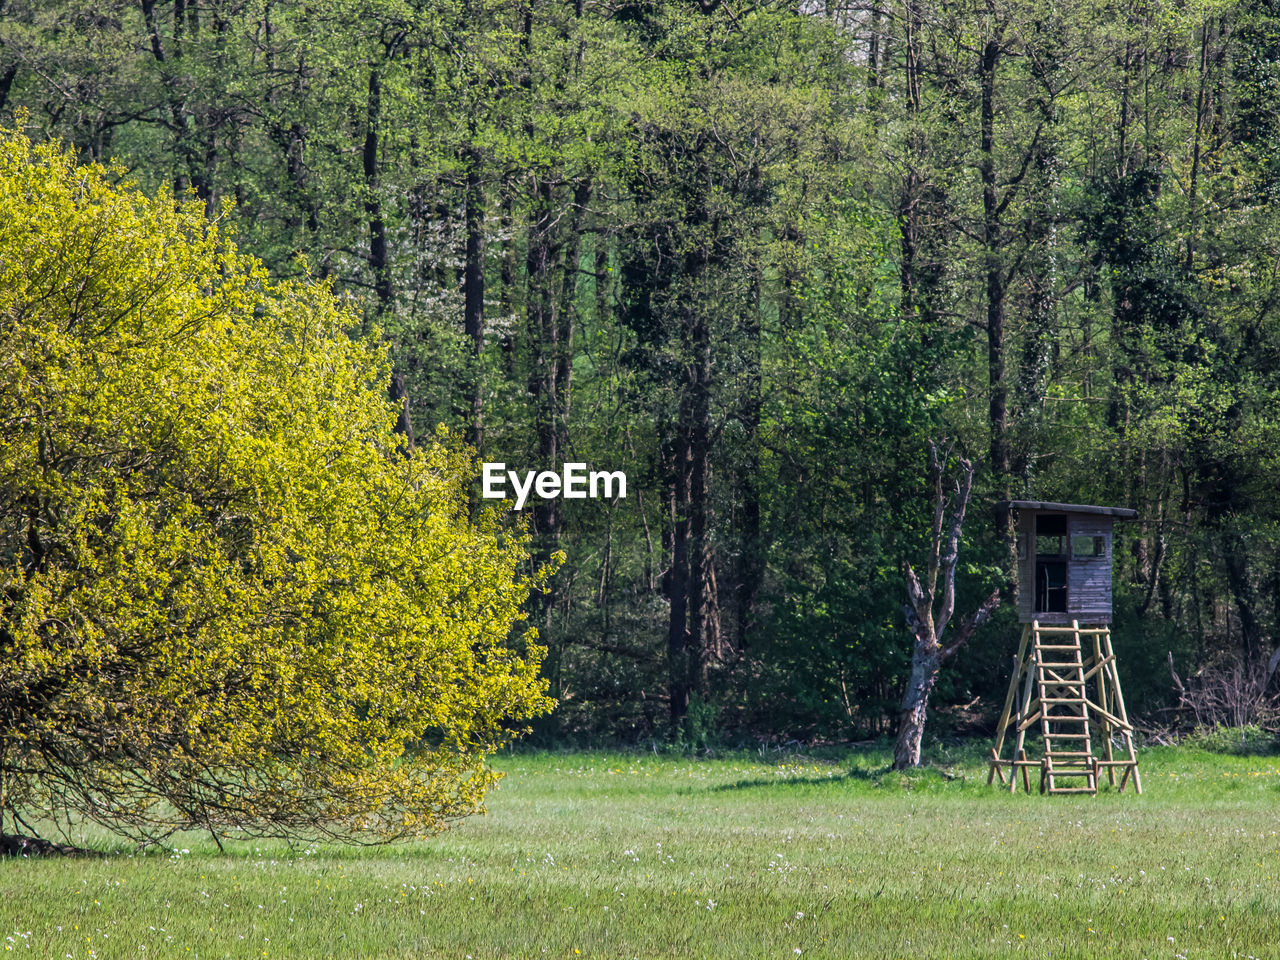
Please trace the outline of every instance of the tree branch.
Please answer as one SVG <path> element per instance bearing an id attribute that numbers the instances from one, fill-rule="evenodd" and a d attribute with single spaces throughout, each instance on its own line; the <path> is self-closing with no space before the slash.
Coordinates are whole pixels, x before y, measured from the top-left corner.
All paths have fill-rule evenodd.
<path id="1" fill-rule="evenodd" d="M 998 607 L 1001 601 L 1001 591 L 997 588 L 986 598 L 975 612 L 963 621 L 956 631 L 955 637 L 952 642 L 942 649 L 941 660 L 945 661 L 958 651 L 990 617 Z"/>
<path id="2" fill-rule="evenodd" d="M 955 598 L 955 575 L 961 531 L 967 505 L 970 495 L 974 471 L 971 461 L 962 458 L 960 462 L 961 474 L 956 483 L 956 498 L 953 507 L 946 548 L 941 560 L 942 571 L 944 579 L 942 603 L 936 622 L 936 633 L 940 641 L 954 612 Z"/>

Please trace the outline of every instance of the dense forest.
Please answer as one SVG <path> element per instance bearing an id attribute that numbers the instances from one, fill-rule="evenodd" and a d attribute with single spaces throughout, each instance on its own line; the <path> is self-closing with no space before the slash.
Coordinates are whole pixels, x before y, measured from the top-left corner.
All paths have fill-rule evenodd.
<path id="1" fill-rule="evenodd" d="M 559 706 L 538 731 L 544 738 L 861 739 L 893 731 L 910 652 L 903 567 L 925 553 L 933 507 L 926 474 L 929 441 L 978 467 L 960 555 L 957 610 L 965 613 L 1011 577 L 1009 520 L 994 505 L 1019 498 L 1135 507 L 1140 518 L 1117 527 L 1114 631 L 1131 710 L 1156 729 L 1186 721 L 1269 724 L 1280 592 L 1280 10 L 1277 0 L 776 2 L 772 0 L 0 0 L 0 121 L 70 145 L 81 158 L 115 163 L 147 191 L 191 192 L 280 278 L 312 274 L 358 302 L 366 325 L 390 342 L 395 372 L 388 387 L 410 445 L 444 427 L 486 460 L 541 470 L 571 460 L 628 473 L 626 499 L 539 502 L 526 512 L 539 562 L 563 550 L 565 563 L 527 612 L 549 651 L 544 666 Z M 1018 629 L 1008 602 L 948 665 L 935 697 L 934 730 L 990 728 L 1002 699 Z"/>

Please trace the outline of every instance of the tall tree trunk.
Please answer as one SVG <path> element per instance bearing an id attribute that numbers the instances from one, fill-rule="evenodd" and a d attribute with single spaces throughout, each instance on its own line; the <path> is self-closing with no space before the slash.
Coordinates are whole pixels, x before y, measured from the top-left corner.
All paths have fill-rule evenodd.
<path id="1" fill-rule="evenodd" d="M 740 486 L 740 514 L 735 525 L 739 531 L 737 572 L 734 597 L 735 637 L 738 655 L 743 655 L 749 647 L 754 623 L 754 609 L 762 583 L 764 567 L 764 548 L 761 525 L 760 470 L 760 427 L 763 407 L 761 357 L 761 318 L 762 302 L 761 279 L 757 271 L 753 286 L 753 301 L 748 310 L 743 337 L 744 370 L 741 379 L 743 394 L 740 404 L 743 452 Z M 786 313 L 789 299 L 789 274 L 784 272 L 782 302 L 779 306 L 780 326 L 785 330 L 787 323 Z"/>
<path id="2" fill-rule="evenodd" d="M 680 729 L 688 713 L 690 671 L 688 661 L 689 552 L 688 533 L 689 489 L 690 481 L 688 448 L 684 430 L 678 427 L 672 447 L 673 480 L 670 509 L 670 565 L 664 578 L 669 607 L 667 655 L 670 717 L 673 732 Z M 684 421 L 686 414 L 686 401 L 682 398 L 679 420 Z"/>
<path id="3" fill-rule="evenodd" d="M 914 0 L 906 0 L 904 15 L 907 130 L 906 169 L 899 199 L 898 219 L 900 226 L 900 285 L 902 314 L 908 318 L 919 316 L 925 320 L 926 338 L 931 335 L 927 314 L 929 298 L 923 294 L 918 260 L 923 234 L 921 203 L 923 182 L 921 171 L 924 166 L 926 145 L 921 116 L 921 66 L 919 58 L 920 33 L 922 29 L 918 5 Z"/>
<path id="4" fill-rule="evenodd" d="M 379 135 L 381 123 L 381 83 L 377 68 L 370 71 L 367 87 L 366 114 L 366 134 L 362 149 L 362 163 L 365 193 L 364 206 L 369 234 L 369 265 L 376 297 L 375 312 L 379 318 L 386 316 L 392 309 L 393 293 L 386 228 L 380 196 Z M 393 369 L 389 390 L 390 399 L 399 407 L 396 429 L 405 439 L 401 451 L 408 457 L 415 447 L 410 412 L 410 399 L 404 376 Z"/>
<path id="5" fill-rule="evenodd" d="M 691 351 L 688 387 L 692 393 L 687 447 L 689 452 L 688 525 L 688 613 L 689 617 L 688 646 L 690 692 L 701 695 L 705 691 L 709 653 L 719 631 L 715 615 L 718 605 L 714 592 L 714 575 L 710 536 L 712 509 L 710 490 L 712 428 L 710 405 L 711 353 L 709 325 L 704 311 L 695 306 L 691 319 L 690 342 Z"/>
<path id="6" fill-rule="evenodd" d="M 574 188 L 572 209 L 561 245 L 563 250 L 560 269 L 560 299 L 557 315 L 558 330 L 554 372 L 556 380 L 556 395 L 555 428 L 559 434 L 558 446 L 563 450 L 568 448 L 568 429 L 571 413 L 574 348 L 577 326 L 580 281 L 581 239 L 584 219 L 591 200 L 593 189 L 592 181 L 588 178 L 577 183 Z"/>
<path id="7" fill-rule="evenodd" d="M 984 257 L 989 404 L 988 409 L 989 453 L 990 467 L 1003 503 L 1011 499 L 1011 461 L 1008 437 L 1008 393 L 1005 350 L 1006 277 L 1002 261 L 1001 207 L 997 192 L 994 133 L 996 72 L 1001 53 L 1000 38 L 994 35 L 984 43 L 980 63 L 980 85 L 981 89 L 979 170 L 982 188 L 983 214 L 982 233 Z M 1004 546 L 1005 580 L 1011 585 L 1017 575 L 1016 534 L 1011 507 L 998 508 L 996 520 Z"/>
<path id="8" fill-rule="evenodd" d="M 165 74 L 169 113 L 168 126 L 174 136 L 174 152 L 178 165 L 172 178 L 175 195 L 182 195 L 188 186 L 193 187 L 200 198 L 205 199 L 197 153 L 192 142 L 191 120 L 186 100 L 181 94 L 184 84 L 175 82 L 167 75 L 174 62 L 182 59 L 181 39 L 183 30 L 181 2 L 176 5 L 173 38 L 175 43 L 166 51 L 155 12 L 155 0 L 139 0 L 153 58 Z"/>
<path id="9" fill-rule="evenodd" d="M 18 65 L 16 62 L 0 72 L 0 111 L 4 110 L 13 82 L 17 75 Z M 0 19 L 5 16 L 8 0 L 0 0 Z M 0 53 L 5 49 L 5 44 L 0 40 Z M 3 834 L 2 823 L 0 820 L 0 834 Z"/>
<path id="10" fill-rule="evenodd" d="M 414 434 L 410 412 L 410 406 L 408 393 L 406 389 L 404 376 L 392 373 L 388 390 L 390 399 L 397 407 L 397 420 L 394 430 L 404 438 L 399 451 L 406 457 L 412 454 L 415 444 Z"/>
<path id="11" fill-rule="evenodd" d="M 479 454 L 483 439 L 483 402 L 484 380 L 483 374 L 485 269 L 484 196 L 480 172 L 480 157 L 476 150 L 467 150 L 465 158 L 467 164 L 465 184 L 465 243 L 463 281 L 464 301 L 464 332 L 470 347 L 470 412 L 469 441 Z"/>
<path id="12" fill-rule="evenodd" d="M 0 112 L 4 109 L 14 80 L 16 77 L 18 68 L 15 63 L 0 73 Z M 0 49 L 3 49 L 3 44 L 0 44 Z"/>
<path id="13" fill-rule="evenodd" d="M 996 184 L 994 120 L 995 75 L 1000 53 L 999 41 L 993 38 L 984 45 L 981 61 L 981 139 L 979 163 L 983 203 L 983 233 L 988 361 L 990 464 L 1002 492 L 1007 498 L 1010 461 L 1008 443 L 1008 393 L 1005 372 L 1005 278 L 1001 257 L 1002 235 Z"/>
<path id="14" fill-rule="evenodd" d="M 869 23 L 868 52 L 867 60 L 868 74 L 868 90 L 879 90 L 883 84 L 883 76 L 882 72 L 884 60 L 882 45 L 884 11 L 877 1 L 872 7 Z"/>
<path id="15" fill-rule="evenodd" d="M 366 134 L 362 150 L 362 159 L 365 193 L 364 206 L 369 234 L 369 262 L 377 303 L 376 310 L 380 316 L 389 310 L 392 298 L 392 285 L 388 249 L 386 225 L 383 216 L 380 194 L 379 155 L 379 129 L 381 122 L 381 83 L 378 70 L 370 70 L 367 86 L 366 121 Z"/>
<path id="16" fill-rule="evenodd" d="M 1264 659 L 1262 626 L 1259 619 L 1259 600 L 1250 569 L 1247 540 L 1237 530 L 1229 530 L 1225 534 L 1222 541 L 1227 579 L 1240 621 L 1241 633 L 1241 654 L 1248 669 L 1258 668 Z"/>
<path id="17" fill-rule="evenodd" d="M 1211 20 L 1206 19 L 1201 29 L 1201 39 L 1199 61 L 1199 79 L 1197 91 L 1195 119 L 1192 147 L 1192 157 L 1188 188 L 1188 208 L 1189 221 L 1185 243 L 1184 269 L 1189 272 L 1193 269 L 1195 242 L 1199 217 L 1199 199 L 1198 194 L 1208 90 L 1209 70 L 1209 54 L 1212 32 Z"/>
<path id="18" fill-rule="evenodd" d="M 503 363 L 503 371 L 507 378 L 514 379 L 516 358 L 515 341 L 511 333 L 512 327 L 509 320 L 515 314 L 518 295 L 517 278 L 517 245 L 513 235 L 514 213 L 514 190 L 511 184 L 504 182 L 501 186 L 499 225 L 499 235 L 502 239 L 502 248 L 499 264 L 499 283 L 498 302 L 499 316 L 504 319 L 499 337 L 499 348 Z"/>
<path id="19" fill-rule="evenodd" d="M 555 232 L 557 212 L 554 208 L 552 188 L 546 180 L 537 177 L 533 192 L 534 203 L 529 233 L 526 266 L 528 288 L 526 297 L 529 335 L 533 352 L 530 391 L 533 402 L 539 463 L 546 469 L 554 469 L 561 454 L 558 394 L 561 326 L 557 318 L 558 299 L 555 295 L 553 266 L 558 253 Z M 547 555 L 553 550 L 560 536 L 559 499 L 550 499 L 538 503 L 534 510 L 535 526 Z"/>
<path id="20" fill-rule="evenodd" d="M 968 459 L 960 458 L 958 475 L 948 484 L 945 476 L 948 451 L 939 452 L 936 445 L 930 441 L 928 469 L 934 509 L 926 576 L 922 584 L 910 562 L 902 564 L 909 602 L 905 609 L 907 624 L 913 635 L 912 669 L 902 697 L 893 767 L 900 770 L 919 765 L 929 697 L 935 687 L 942 665 L 961 648 L 1000 604 L 1001 590 L 993 591 L 957 629 L 954 637 L 944 647 L 943 638 L 955 608 L 955 577 L 962 526 L 972 486 L 974 467 Z"/>

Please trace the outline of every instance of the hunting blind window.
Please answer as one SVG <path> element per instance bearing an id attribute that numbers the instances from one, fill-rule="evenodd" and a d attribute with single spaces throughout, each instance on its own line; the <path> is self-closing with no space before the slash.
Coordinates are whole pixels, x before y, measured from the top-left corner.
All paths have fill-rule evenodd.
<path id="1" fill-rule="evenodd" d="M 1062 515 L 1042 515 L 1036 517 L 1036 555 L 1041 556 L 1061 556 L 1064 552 L 1067 530 L 1066 517 Z"/>
<path id="2" fill-rule="evenodd" d="M 1105 557 L 1105 538 L 1100 535 L 1078 535 L 1071 538 L 1073 559 Z"/>
<path id="3" fill-rule="evenodd" d="M 1067 530 L 1067 519 L 1065 515 L 1037 515 L 1035 523 L 1037 560 L 1035 575 L 1035 610 L 1043 612 L 1065 613 L 1067 609 L 1067 566 L 1064 559 L 1056 559 L 1066 554 Z"/>

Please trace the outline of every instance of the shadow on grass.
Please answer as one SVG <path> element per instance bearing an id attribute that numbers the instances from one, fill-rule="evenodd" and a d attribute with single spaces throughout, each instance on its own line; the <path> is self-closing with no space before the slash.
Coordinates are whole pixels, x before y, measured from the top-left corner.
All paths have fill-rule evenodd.
<path id="1" fill-rule="evenodd" d="M 949 789 L 974 782 L 971 776 L 950 766 L 928 765 L 908 771 L 894 771 L 890 764 L 874 767 L 856 767 L 840 773 L 831 773 L 818 776 L 787 776 L 772 778 L 746 778 L 730 783 L 707 788 L 708 792 L 731 792 L 744 790 L 813 787 L 828 785 L 858 785 L 872 789 L 899 789 L 908 792 L 918 790 L 933 792 Z"/>
<path id="2" fill-rule="evenodd" d="M 100 858 L 107 857 L 107 853 L 94 849 L 59 843 L 35 836 L 0 834 L 0 857 L 13 858 L 52 857 Z"/>

